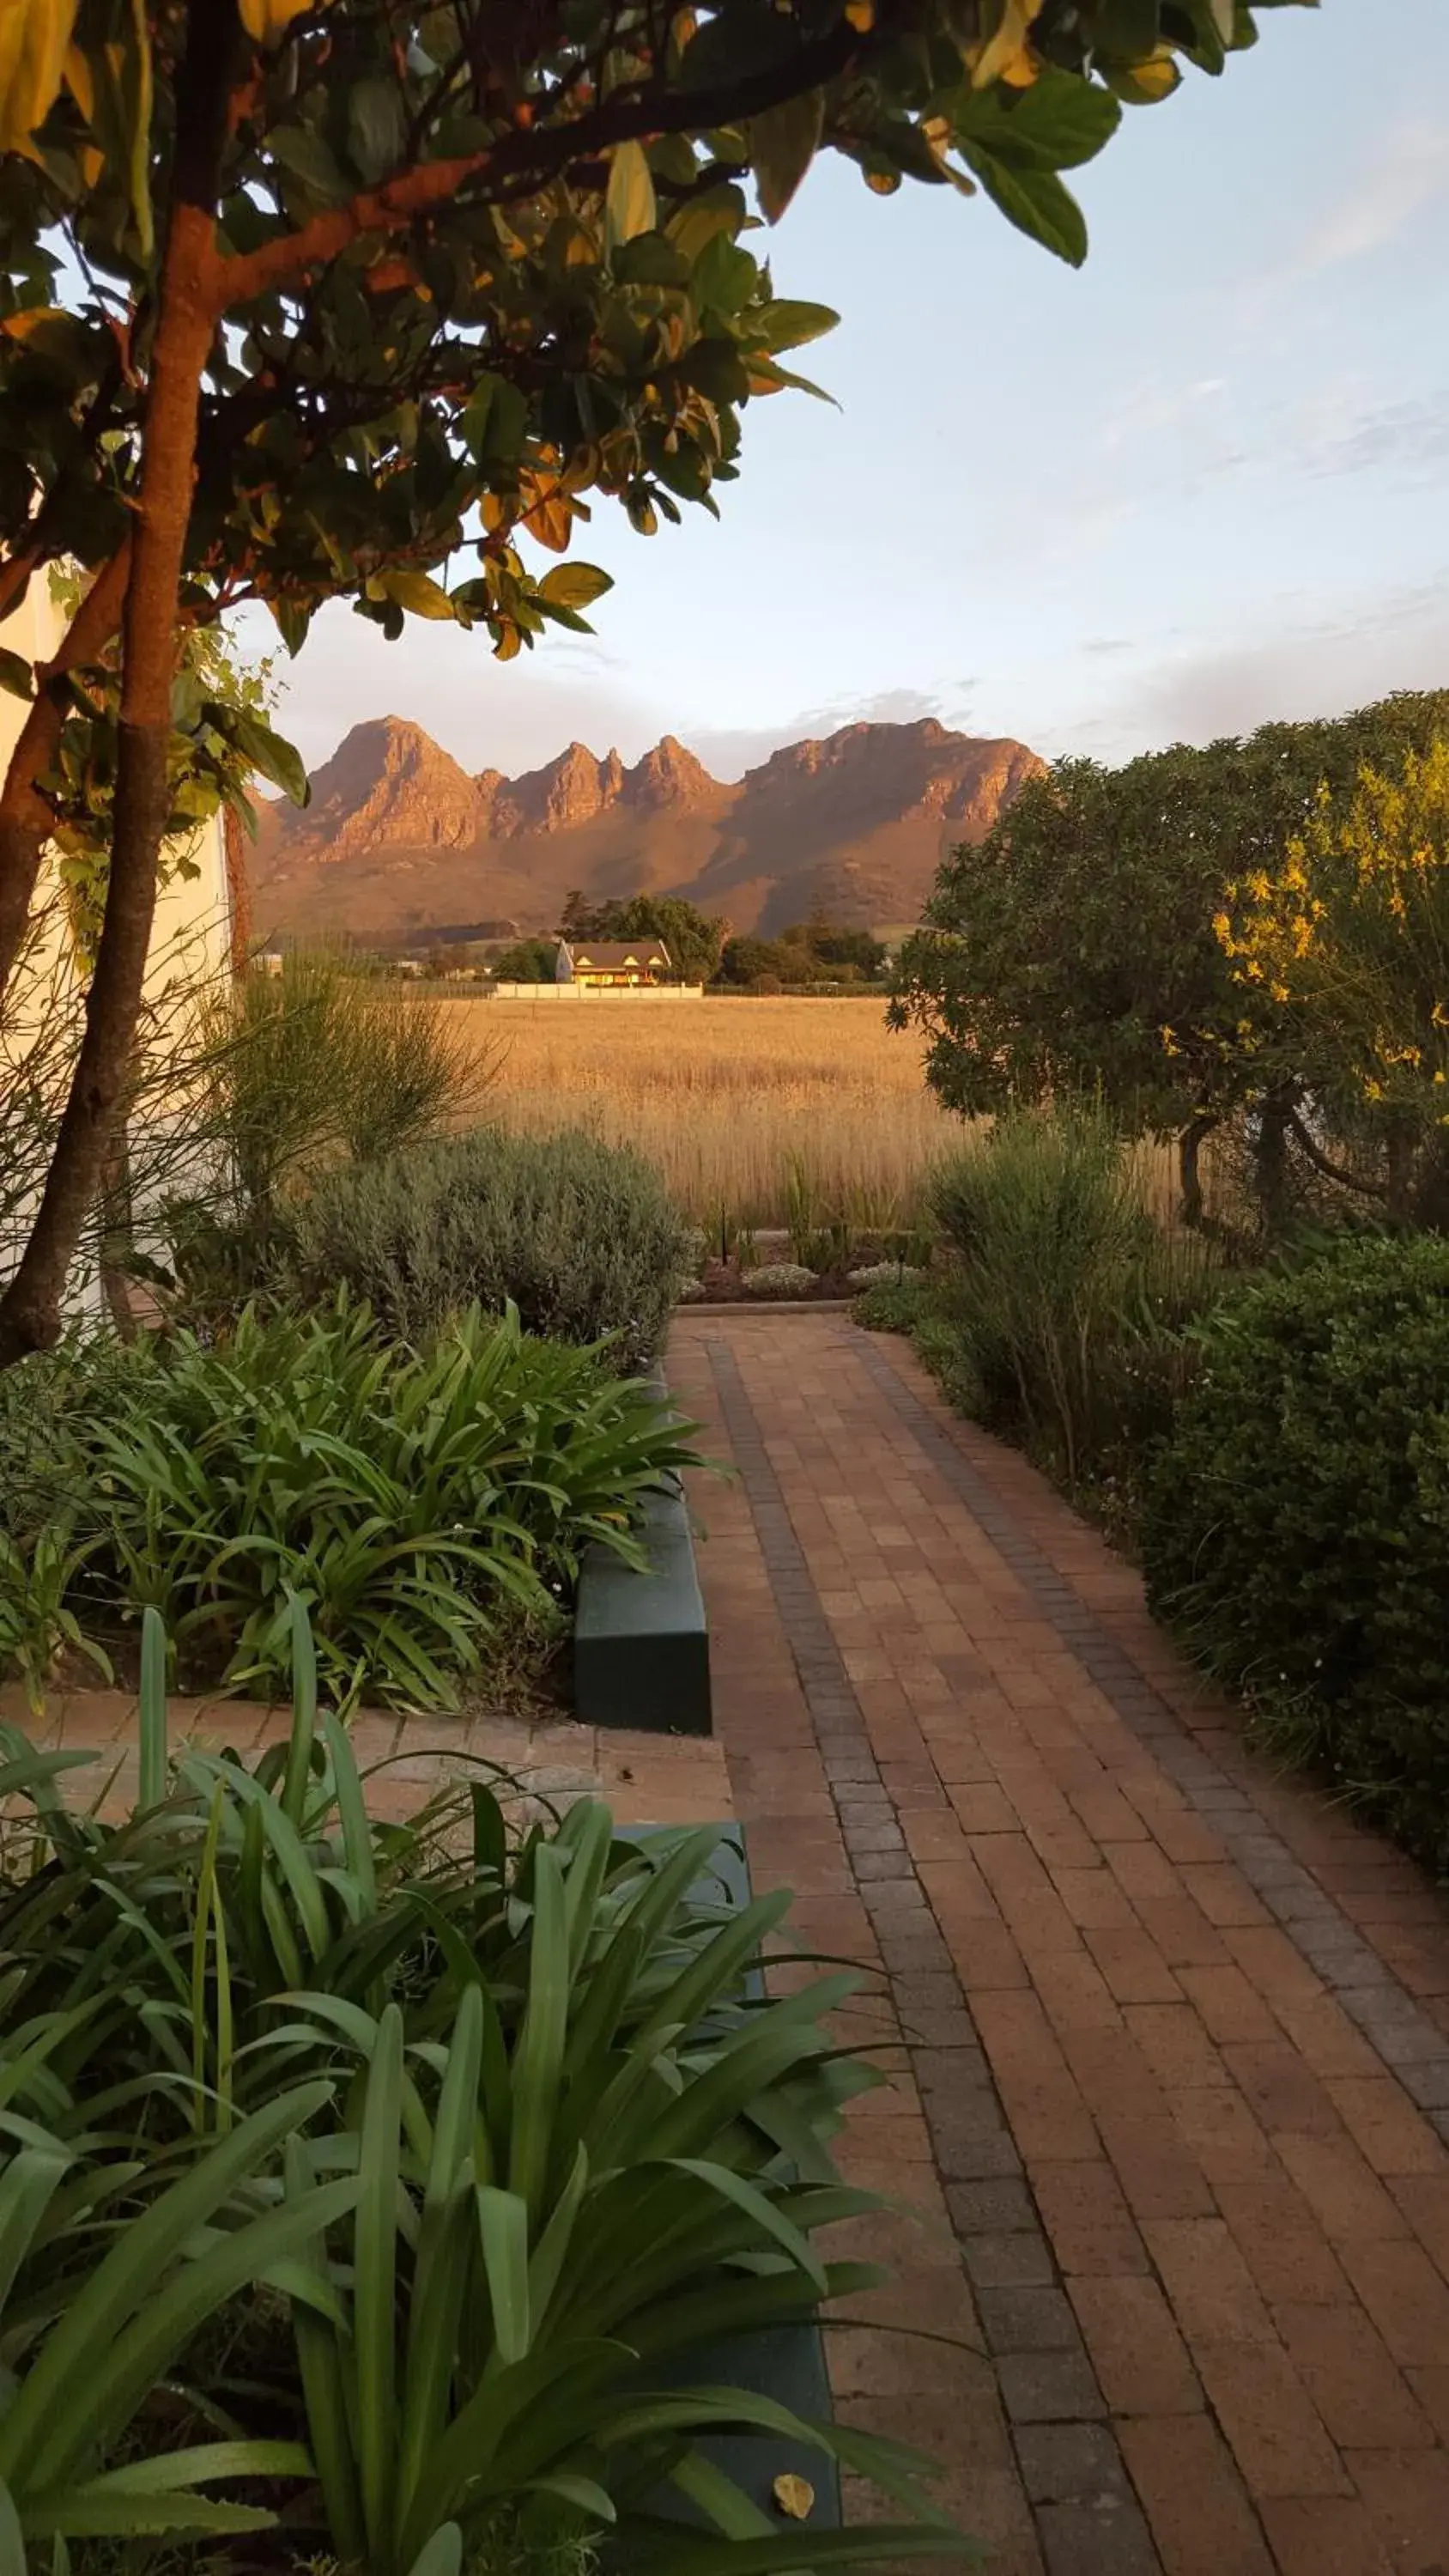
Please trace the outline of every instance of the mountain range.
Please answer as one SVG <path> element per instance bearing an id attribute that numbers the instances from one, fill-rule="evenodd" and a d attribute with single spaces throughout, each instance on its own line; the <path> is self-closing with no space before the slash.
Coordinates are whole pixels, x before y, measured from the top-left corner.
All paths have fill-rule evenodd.
<path id="1" fill-rule="evenodd" d="M 1042 761 L 1018 740 L 970 738 L 928 718 L 911 724 L 861 723 L 780 750 L 732 784 L 714 779 L 690 750 L 668 733 L 632 767 L 575 742 L 547 766 L 512 777 L 491 766 L 471 775 L 415 723 L 392 716 L 357 724 L 312 779 L 310 805 L 261 808 L 253 866 L 258 926 L 269 935 L 340 934 L 393 941 L 469 923 L 520 933 L 552 928 L 571 888 L 594 900 L 643 892 L 682 894 L 738 931 L 774 932 L 813 913 L 862 928 L 916 920 L 944 849 L 980 838 Z"/>

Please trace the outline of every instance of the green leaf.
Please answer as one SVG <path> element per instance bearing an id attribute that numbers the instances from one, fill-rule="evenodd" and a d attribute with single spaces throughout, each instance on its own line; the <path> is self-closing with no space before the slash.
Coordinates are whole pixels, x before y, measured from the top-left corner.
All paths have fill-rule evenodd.
<path id="1" fill-rule="evenodd" d="M 269 137 L 269 151 L 284 170 L 300 181 L 308 193 L 326 203 L 342 203 L 353 194 L 351 179 L 343 172 L 320 134 L 307 126 L 283 124 L 273 129 Z"/>
<path id="2" fill-rule="evenodd" d="M 0 648 L 0 687 L 27 701 L 33 699 L 35 693 L 33 666 L 30 661 L 8 648 Z"/>
<path id="3" fill-rule="evenodd" d="M 8 2484 L 0 2479 L 0 2576 L 28 2576 L 25 2544 L 18 2513 Z"/>
<path id="4" fill-rule="evenodd" d="M 511 460 L 519 454 L 527 434 L 528 412 L 525 396 L 507 379 L 491 371 L 482 372 L 459 416 L 459 430 L 476 460 Z"/>
<path id="5" fill-rule="evenodd" d="M 1098 155 L 1121 125 L 1121 102 L 1106 87 L 1062 71 L 1046 68 L 1028 88 L 1013 92 L 999 88 L 984 95 L 982 107 L 989 101 L 998 111 L 988 120 L 984 114 L 977 132 L 989 150 L 1015 165 L 1053 171 L 1083 165 Z M 978 138 L 968 118 L 962 132 L 962 144 Z"/>
<path id="6" fill-rule="evenodd" d="M 771 357 L 751 355 L 747 360 L 751 392 L 757 395 L 766 395 L 782 389 L 799 390 L 836 408 L 840 407 L 835 397 L 809 379 L 793 371 L 780 367 Z"/>
<path id="7" fill-rule="evenodd" d="M 529 2288 L 529 2216 L 526 2202 L 516 2193 L 485 2185 L 476 2189 L 477 2212 L 498 2353 L 505 2365 L 523 2360 L 532 2345 Z"/>
<path id="8" fill-rule="evenodd" d="M 413 2562 L 408 2576 L 460 2576 L 463 2551 L 463 2537 L 460 2525 L 450 2521 L 435 2532 Z"/>
<path id="9" fill-rule="evenodd" d="M 658 216 L 653 181 L 646 153 L 639 141 L 629 140 L 614 146 L 605 201 L 606 228 L 611 248 L 654 229 Z"/>
<path id="10" fill-rule="evenodd" d="M 547 2174 L 569 2011 L 568 1928 L 564 1908 L 563 1873 L 556 1853 L 548 1843 L 540 1843 L 533 1854 L 533 1939 L 528 1974 L 528 1999 L 513 2061 L 513 2133 L 509 2143 L 508 2186 L 525 2200 L 531 2214 L 540 2209 Z"/>
<path id="11" fill-rule="evenodd" d="M 247 2477 L 311 2479 L 313 2465 L 304 2445 L 282 2440 L 242 2440 L 204 2445 L 162 2456 L 154 2455 L 111 2471 L 90 2482 L 90 2492 L 118 2495 L 172 2493 L 211 2482 Z"/>
<path id="12" fill-rule="evenodd" d="M 1089 247 L 1084 216 L 1062 181 L 1049 171 L 1016 171 L 972 141 L 963 141 L 960 149 L 989 196 L 1015 227 L 1073 266 L 1082 265 Z"/>
<path id="13" fill-rule="evenodd" d="M 612 577 L 597 567 L 581 562 L 569 562 L 551 569 L 537 584 L 538 596 L 553 605 L 559 605 L 578 611 L 585 609 L 614 586 Z"/>
<path id="14" fill-rule="evenodd" d="M 804 301 L 775 300 L 748 315 L 749 347 L 775 353 L 800 346 L 838 327 L 839 315 L 827 306 Z"/>
<path id="15" fill-rule="evenodd" d="M 402 569 L 378 575 L 377 586 L 382 595 L 412 614 L 436 621 L 454 621 L 456 617 L 454 605 L 446 590 L 428 575 L 418 570 Z"/>
<path id="16" fill-rule="evenodd" d="M 138 1706 L 139 1763 L 138 1804 L 143 1811 L 158 1806 L 165 1797 L 167 1772 L 166 1635 L 160 1612 L 150 1603 L 143 1610 L 140 1679 Z"/>
<path id="17" fill-rule="evenodd" d="M 295 805 L 306 806 L 310 793 L 306 769 L 299 753 L 259 717 L 246 711 L 210 704 L 206 711 L 208 720 L 229 738 L 256 771 L 283 790 Z"/>
<path id="18" fill-rule="evenodd" d="M 277 2516 L 265 2510 L 171 2492 L 116 2494 L 107 2482 L 68 2487 L 53 2497 L 40 2497 L 27 2507 L 26 2518 L 34 2537 L 119 2539 L 125 2537 L 233 2534 L 274 2529 Z"/>
<path id="19" fill-rule="evenodd" d="M 368 2072 L 359 2154 L 359 2195 L 354 2226 L 357 2437 L 363 2510 L 371 2552 L 380 2562 L 390 2536 L 395 2444 L 398 2432 L 395 2398 L 395 2330 L 397 2231 L 404 2036 L 402 2013 L 395 2002 L 383 2012 Z"/>
<path id="20" fill-rule="evenodd" d="M 802 183 L 822 139 L 824 112 L 824 91 L 817 89 L 803 93 L 749 120 L 749 146 L 761 211 L 771 225 L 778 222 Z"/>
<path id="21" fill-rule="evenodd" d="M 299 1831 L 303 1824 L 316 1725 L 317 1677 L 315 1645 L 305 1602 L 294 1592 L 289 1601 L 289 1626 L 291 1642 L 293 1690 L 293 1712 L 281 1798 L 282 1811 Z"/>
<path id="22" fill-rule="evenodd" d="M 406 129 L 402 96 L 395 81 L 376 75 L 356 82 L 348 93 L 348 153 L 360 177 L 371 186 L 387 176 L 401 160 L 406 146 Z"/>

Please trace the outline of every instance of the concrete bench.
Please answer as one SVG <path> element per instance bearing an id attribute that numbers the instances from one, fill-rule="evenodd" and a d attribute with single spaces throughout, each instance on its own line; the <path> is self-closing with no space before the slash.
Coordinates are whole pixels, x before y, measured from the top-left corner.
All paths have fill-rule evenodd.
<path id="1" fill-rule="evenodd" d="M 580 1572 L 574 1630 L 575 1715 L 585 1724 L 697 1735 L 712 1734 L 708 1633 L 685 1497 L 676 1479 L 647 1500 L 640 1535 L 649 1559 L 647 1571 L 633 1569 L 596 1544 L 586 1552 Z"/>

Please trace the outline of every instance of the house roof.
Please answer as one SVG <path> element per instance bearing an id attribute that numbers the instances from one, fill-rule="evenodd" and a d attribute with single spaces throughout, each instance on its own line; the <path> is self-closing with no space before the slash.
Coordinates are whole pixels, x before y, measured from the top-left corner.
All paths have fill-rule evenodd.
<path id="1" fill-rule="evenodd" d="M 662 941 L 646 938 L 636 942 L 616 941 L 561 943 L 572 967 L 606 971 L 618 971 L 627 967 L 658 966 L 668 967 L 671 962 L 667 947 Z"/>

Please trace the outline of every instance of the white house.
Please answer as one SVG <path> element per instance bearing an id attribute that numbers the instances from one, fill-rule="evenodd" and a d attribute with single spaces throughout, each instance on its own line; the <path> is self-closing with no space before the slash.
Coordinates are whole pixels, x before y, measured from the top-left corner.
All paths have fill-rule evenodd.
<path id="1" fill-rule="evenodd" d="M 147 1038 L 163 1059 L 203 991 L 217 989 L 232 970 L 237 927 L 223 821 L 218 814 L 185 843 L 186 873 L 171 872 L 159 895 L 146 976 Z M 65 1071 L 65 1037 L 77 1007 L 80 989 L 68 916 L 53 863 L 44 866 L 32 914 L 34 929 L 0 1013 L 0 1100 L 9 1099 L 4 1122 L 11 1165 L 19 1171 L 10 1126 L 23 1126 L 26 1085 L 50 1097 Z M 31 580 L 24 603 L 0 625 L 0 644 L 32 661 L 48 660 L 57 648 L 66 623 L 43 574 Z M 0 1279 L 10 1269 L 29 1217 L 22 1186 L 6 1190 L 0 1173 Z M 0 778 L 13 752 L 25 719 L 25 702 L 5 692 L 0 695 Z M 93 1307 L 100 1293 L 94 1275 L 77 1280 L 77 1302 Z"/>

